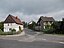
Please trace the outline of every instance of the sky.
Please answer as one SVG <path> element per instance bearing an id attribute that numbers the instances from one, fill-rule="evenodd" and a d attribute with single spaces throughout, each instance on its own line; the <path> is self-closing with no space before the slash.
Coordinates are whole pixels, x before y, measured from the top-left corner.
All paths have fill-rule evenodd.
<path id="1" fill-rule="evenodd" d="M 4 21 L 9 14 L 16 16 L 17 16 L 23 21 L 29 22 L 33 20 L 33 21 L 37 22 L 41 15 L 42 16 L 52 17 L 56 20 L 62 20 L 63 17 L 64 19 L 64 0 L 0 0 L 0 21 Z"/>

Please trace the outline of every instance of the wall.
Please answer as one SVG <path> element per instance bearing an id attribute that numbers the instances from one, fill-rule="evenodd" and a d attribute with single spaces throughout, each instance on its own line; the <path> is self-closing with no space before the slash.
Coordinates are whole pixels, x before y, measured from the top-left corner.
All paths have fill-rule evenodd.
<path id="1" fill-rule="evenodd" d="M 44 24 L 44 30 L 45 28 L 46 25 L 50 25 L 50 27 L 53 22 L 51 21 L 50 23 L 49 21 L 47 22 L 42 23 Z"/>
<path id="2" fill-rule="evenodd" d="M 16 32 L 19 31 L 19 26 L 20 26 L 23 31 L 23 25 L 17 25 L 19 24 L 13 23 L 4 23 L 4 32 L 9 32 L 10 27 L 11 28 L 16 30 Z"/>

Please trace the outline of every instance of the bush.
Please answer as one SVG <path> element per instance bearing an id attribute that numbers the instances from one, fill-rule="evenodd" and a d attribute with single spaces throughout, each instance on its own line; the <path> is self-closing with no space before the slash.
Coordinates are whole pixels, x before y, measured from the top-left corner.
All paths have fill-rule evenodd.
<path id="1" fill-rule="evenodd" d="M 22 32 L 23 31 L 19 25 L 19 32 Z"/>
<path id="2" fill-rule="evenodd" d="M 10 32 L 3 32 L 0 28 L 0 35 L 11 35 L 16 34 L 16 30 L 14 29 L 10 30 Z"/>
<path id="3" fill-rule="evenodd" d="M 10 29 L 10 32 L 3 32 L 0 28 L 0 35 L 12 35 L 21 33 L 21 31 L 16 32 L 16 30 L 14 29 Z"/>
<path id="4" fill-rule="evenodd" d="M 14 29 L 12 29 L 11 32 L 16 32 L 16 30 Z"/>
<path id="5" fill-rule="evenodd" d="M 55 34 L 54 29 L 45 29 L 44 28 L 43 33 L 50 34 L 54 34 L 54 32 Z"/>
<path id="6" fill-rule="evenodd" d="M 21 32 L 0 32 L 0 35 L 10 35 L 19 34 Z"/>
<path id="7" fill-rule="evenodd" d="M 0 34 L 3 32 L 0 28 Z"/>
<path id="8" fill-rule="evenodd" d="M 4 26 L 4 22 L 0 22 L 0 28 L 3 32 Z"/>
<path id="9" fill-rule="evenodd" d="M 4 32 L 1 30 L 0 28 L 0 32 Z"/>
<path id="10" fill-rule="evenodd" d="M 1 32 L 0 35 L 12 35 L 12 32 Z"/>
<path id="11" fill-rule="evenodd" d="M 16 32 L 16 30 L 11 28 L 10 29 L 9 28 L 10 32 Z"/>

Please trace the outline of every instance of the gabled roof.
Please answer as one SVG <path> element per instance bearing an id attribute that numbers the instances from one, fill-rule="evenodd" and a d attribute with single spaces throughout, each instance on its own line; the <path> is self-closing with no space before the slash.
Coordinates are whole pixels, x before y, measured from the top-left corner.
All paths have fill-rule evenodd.
<path id="1" fill-rule="evenodd" d="M 38 21 L 39 23 L 41 19 L 43 21 L 45 22 L 46 21 L 56 21 L 52 18 L 54 17 L 45 17 L 41 16 Z"/>
<path id="2" fill-rule="evenodd" d="M 4 23 L 14 23 L 22 25 L 23 24 L 19 18 L 17 16 L 15 17 L 9 14 L 7 18 L 5 19 Z"/>
<path id="3" fill-rule="evenodd" d="M 45 17 L 41 16 L 41 19 L 44 21 L 54 21 L 53 17 Z"/>

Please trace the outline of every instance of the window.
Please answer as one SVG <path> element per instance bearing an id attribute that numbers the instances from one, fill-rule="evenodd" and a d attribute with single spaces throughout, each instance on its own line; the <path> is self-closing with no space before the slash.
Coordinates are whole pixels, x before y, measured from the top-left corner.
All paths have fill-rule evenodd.
<path id="1" fill-rule="evenodd" d="M 11 25 L 12 27 L 12 22 Z"/>
<path id="2" fill-rule="evenodd" d="M 49 22 L 52 23 L 52 21 Z"/>
<path id="3" fill-rule="evenodd" d="M 38 23 L 38 26 L 40 26 L 40 23 Z"/>
<path id="4" fill-rule="evenodd" d="M 9 24 L 8 25 L 9 27 Z"/>
<path id="5" fill-rule="evenodd" d="M 48 21 L 46 21 L 46 24 L 48 24 Z"/>

